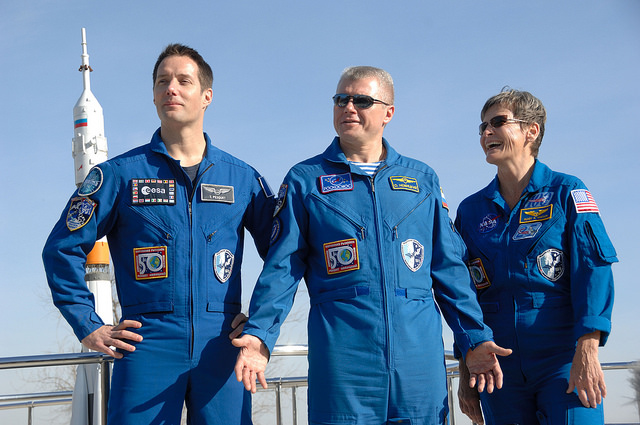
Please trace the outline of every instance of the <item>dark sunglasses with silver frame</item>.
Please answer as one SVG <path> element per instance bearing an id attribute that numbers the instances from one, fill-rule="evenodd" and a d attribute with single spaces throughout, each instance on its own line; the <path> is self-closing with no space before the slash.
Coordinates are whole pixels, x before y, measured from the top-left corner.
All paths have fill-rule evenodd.
<path id="1" fill-rule="evenodd" d="M 482 122 L 479 126 L 479 134 L 482 135 L 489 125 L 494 128 L 498 128 L 508 123 L 519 122 L 526 122 L 526 121 L 518 119 L 513 118 L 509 118 L 505 115 L 499 115 L 492 118 L 487 122 Z"/>
<path id="2" fill-rule="evenodd" d="M 354 107 L 361 109 L 367 109 L 371 107 L 376 103 L 380 103 L 389 106 L 390 104 L 367 95 L 359 95 L 337 94 L 333 96 L 334 105 L 341 107 L 346 107 L 350 101 L 353 102 Z"/>

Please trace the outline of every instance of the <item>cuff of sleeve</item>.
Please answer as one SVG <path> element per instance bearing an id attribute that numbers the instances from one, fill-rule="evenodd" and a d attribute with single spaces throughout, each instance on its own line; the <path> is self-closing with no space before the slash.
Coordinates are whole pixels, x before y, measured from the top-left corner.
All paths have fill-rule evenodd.
<path id="1" fill-rule="evenodd" d="M 584 335 L 596 331 L 600 331 L 601 334 L 600 339 L 600 346 L 604 346 L 607 340 L 611 330 L 611 323 L 609 319 L 598 316 L 588 316 L 583 318 L 576 324 L 574 332 L 575 332 L 574 336 L 576 341 Z"/>
<path id="2" fill-rule="evenodd" d="M 274 336 L 270 334 L 263 330 L 249 326 L 246 324 L 242 334 L 246 334 L 254 336 L 260 339 L 266 346 L 270 354 L 272 353 L 276 343 L 278 336 L 276 335 Z"/>
<path id="3" fill-rule="evenodd" d="M 73 328 L 75 334 L 78 338 L 80 342 L 86 337 L 105 324 L 95 311 L 92 311 L 89 316 L 89 318 L 86 322 L 81 324 L 78 326 Z"/>

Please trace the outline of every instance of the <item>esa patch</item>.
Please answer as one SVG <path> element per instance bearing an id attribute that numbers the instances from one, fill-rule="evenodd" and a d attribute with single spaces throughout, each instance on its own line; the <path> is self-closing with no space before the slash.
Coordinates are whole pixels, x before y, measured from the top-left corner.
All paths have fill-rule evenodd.
<path id="1" fill-rule="evenodd" d="M 234 262 L 234 255 L 230 251 L 226 249 L 222 249 L 215 254 L 213 260 L 213 265 L 215 274 L 217 278 L 221 283 L 225 283 L 229 278 L 231 276 Z"/>
<path id="2" fill-rule="evenodd" d="M 349 191 L 353 190 L 353 183 L 352 178 L 350 173 L 345 173 L 343 174 L 337 174 L 321 176 L 319 177 L 320 185 L 320 189 L 321 193 L 325 194 L 333 192 L 342 191 Z"/>
<path id="3" fill-rule="evenodd" d="M 204 202 L 218 202 L 232 204 L 234 203 L 234 187 L 230 186 L 211 184 L 201 184 L 201 200 Z"/>
<path id="4" fill-rule="evenodd" d="M 468 262 L 468 268 L 476 289 L 483 289 L 490 286 L 491 284 L 488 278 L 482 262 L 480 258 L 476 258 Z"/>
<path id="5" fill-rule="evenodd" d="M 141 280 L 157 278 L 165 278 L 168 276 L 167 257 L 167 246 L 156 246 L 158 247 L 135 248 L 133 249 L 136 272 L 136 280 Z"/>
<path id="6" fill-rule="evenodd" d="M 287 184 L 281 184 L 276 201 L 276 203 L 273 214 L 273 217 L 277 217 L 276 216 L 284 206 L 285 204 L 286 197 L 288 186 Z"/>
<path id="7" fill-rule="evenodd" d="M 549 220 L 552 216 L 553 204 L 542 207 L 524 208 L 520 211 L 519 223 L 521 224 L 533 222 L 537 222 Z"/>
<path id="8" fill-rule="evenodd" d="M 405 176 L 390 176 L 389 179 L 391 186 L 392 190 L 401 190 L 414 192 L 419 193 L 419 188 L 418 183 L 416 178 L 409 177 Z"/>
<path id="9" fill-rule="evenodd" d="M 416 272 L 422 266 L 424 258 L 424 246 L 414 239 L 407 239 L 406 241 L 402 242 L 401 247 L 402 257 L 405 264 L 412 272 Z"/>
<path id="10" fill-rule="evenodd" d="M 327 243 L 323 245 L 327 270 L 327 274 L 333 274 L 355 270 L 359 269 L 359 262 L 357 244 L 356 239 L 348 239 L 339 241 Z"/>
<path id="11" fill-rule="evenodd" d="M 518 228 L 514 234 L 512 238 L 515 241 L 519 240 L 532 238 L 536 235 L 542 224 L 541 222 L 535 222 L 533 223 L 521 224 Z"/>
<path id="12" fill-rule="evenodd" d="M 564 254 L 562 251 L 555 249 L 548 249 L 537 257 L 537 263 L 540 273 L 547 279 L 555 282 L 564 274 L 565 268 L 565 259 Z"/>
<path id="13" fill-rule="evenodd" d="M 94 211 L 97 205 L 97 203 L 90 199 L 85 197 L 77 197 L 72 199 L 66 218 L 66 226 L 71 232 L 81 228 L 87 224 L 91 218 Z"/>
<path id="14" fill-rule="evenodd" d="M 175 180 L 172 179 L 168 180 L 150 178 L 150 179 L 131 179 L 132 189 L 132 205 L 175 205 L 176 201 L 175 194 Z"/>
<path id="15" fill-rule="evenodd" d="M 595 213 L 599 213 L 599 209 L 593 197 L 589 191 L 585 189 L 579 189 L 571 191 L 572 198 L 573 198 L 577 214 L 578 213 L 587 213 L 591 212 Z"/>
<path id="16" fill-rule="evenodd" d="M 524 206 L 524 208 L 535 208 L 547 206 L 551 203 L 554 192 L 541 192 L 535 194 L 530 198 L 527 201 Z"/>
<path id="17" fill-rule="evenodd" d="M 485 215 L 479 225 L 478 230 L 482 234 L 488 233 L 495 229 L 498 223 L 499 215 L 492 213 Z"/>
<path id="18" fill-rule="evenodd" d="M 273 220 L 272 227 L 270 235 L 270 244 L 271 244 L 275 243 L 278 239 L 280 235 L 281 229 L 281 222 L 279 218 L 275 217 Z"/>
<path id="19" fill-rule="evenodd" d="M 103 180 L 103 174 L 102 170 L 98 167 L 93 167 L 85 178 L 78 192 L 78 196 L 89 196 L 97 192 L 100 188 L 102 184 Z"/>

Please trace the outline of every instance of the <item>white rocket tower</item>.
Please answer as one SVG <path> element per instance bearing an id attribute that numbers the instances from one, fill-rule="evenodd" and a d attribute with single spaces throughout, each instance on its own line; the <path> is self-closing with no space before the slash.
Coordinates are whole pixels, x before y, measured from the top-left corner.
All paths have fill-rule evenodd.
<path id="1" fill-rule="evenodd" d="M 83 92 L 74 107 L 73 112 L 74 124 L 73 153 L 76 187 L 80 186 L 93 166 L 107 160 L 107 140 L 104 134 L 104 121 L 102 108 L 90 89 L 90 75 L 89 56 L 87 52 L 86 33 L 82 27 L 82 63 L 79 70 L 83 77 Z M 105 323 L 113 323 L 112 296 L 111 287 L 110 264 L 108 247 L 105 237 L 97 242 L 87 258 L 85 279 L 95 298 L 96 311 Z"/>
<path id="2" fill-rule="evenodd" d="M 85 28 L 82 28 L 82 64 L 79 69 L 83 77 L 83 92 L 73 108 L 74 130 L 72 149 L 76 186 L 80 187 L 91 168 L 107 159 L 107 141 L 104 135 L 104 121 L 102 108 L 90 89 L 90 73 L 89 58 L 87 48 Z M 112 301 L 110 262 L 107 241 L 104 237 L 96 242 L 92 251 L 88 254 L 85 269 L 85 280 L 94 297 L 96 312 L 106 324 L 114 324 Z M 78 365 L 73 397 L 71 425 L 81 425 L 106 423 L 106 415 L 99 402 L 101 389 L 98 380 L 98 366 L 94 364 Z M 82 351 L 88 351 L 84 346 Z"/>

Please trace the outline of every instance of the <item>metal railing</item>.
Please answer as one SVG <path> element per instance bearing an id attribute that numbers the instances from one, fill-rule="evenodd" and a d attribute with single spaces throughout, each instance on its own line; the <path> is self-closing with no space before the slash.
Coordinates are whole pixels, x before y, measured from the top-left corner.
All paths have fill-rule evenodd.
<path id="1" fill-rule="evenodd" d="M 73 353 L 15 357 L 0 358 L 0 370 L 87 364 L 99 364 L 99 382 L 102 396 L 100 402 L 100 425 L 106 424 L 111 365 L 113 361 L 113 357 L 100 353 L 93 352 L 89 353 Z M 30 393 L 11 395 L 0 395 L 0 410 L 23 408 L 28 408 L 28 425 L 32 425 L 33 409 L 39 406 L 64 405 L 72 402 L 72 391 L 61 391 L 57 392 Z M 275 404 L 276 424 L 283 424 L 282 400 L 282 390 L 291 388 L 292 424 L 297 425 L 297 389 L 308 385 L 307 377 L 280 377 L 267 379 L 270 389 L 258 391 L 275 391 Z M 459 378 L 457 361 L 447 366 L 447 383 L 449 407 L 449 425 L 455 425 L 455 416 L 454 401 L 457 397 L 453 390 L 453 380 Z M 276 346 L 271 354 L 273 356 L 307 356 L 308 350 L 307 345 L 287 345 L 285 346 Z M 602 363 L 602 370 L 615 370 L 639 368 L 640 362 Z M 449 350 L 445 355 L 446 360 L 455 360 L 452 354 Z"/>

